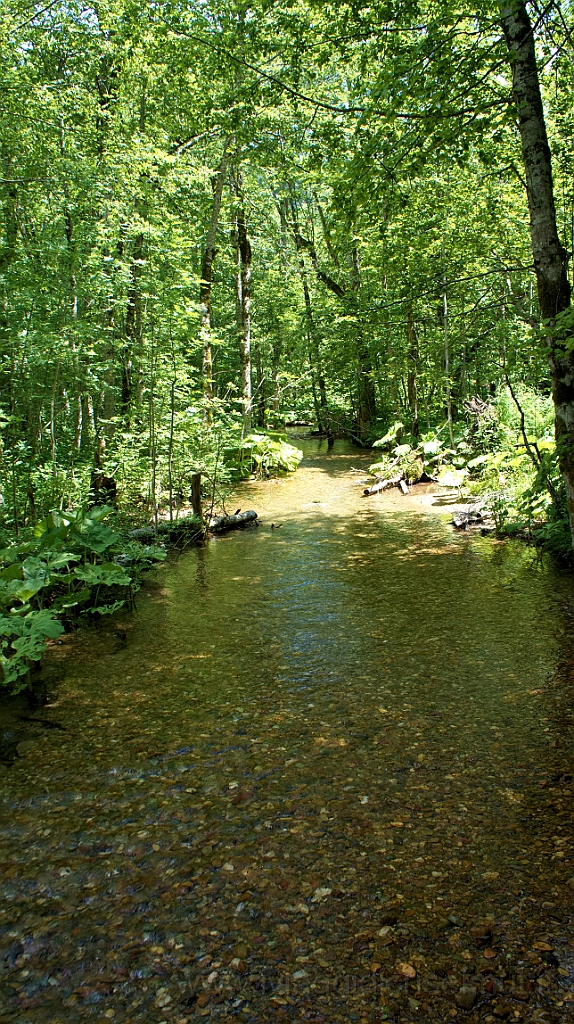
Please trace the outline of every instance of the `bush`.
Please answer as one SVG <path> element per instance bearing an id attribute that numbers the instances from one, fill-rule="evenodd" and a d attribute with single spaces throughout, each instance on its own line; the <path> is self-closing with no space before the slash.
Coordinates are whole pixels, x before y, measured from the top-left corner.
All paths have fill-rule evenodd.
<path id="1" fill-rule="evenodd" d="M 3 675 L 0 683 L 14 692 L 31 686 L 31 667 L 42 658 L 48 639 L 56 639 L 64 630 L 64 623 L 73 616 L 113 614 L 128 602 L 138 588 L 139 570 L 165 558 L 165 551 L 156 547 L 145 547 L 133 541 L 126 542 L 102 521 L 113 511 L 109 506 L 75 512 L 52 512 L 36 526 L 30 539 L 0 551 L 0 658 Z"/>
<path id="2" fill-rule="evenodd" d="M 246 477 L 252 474 L 268 477 L 272 475 L 295 471 L 303 457 L 303 452 L 288 443 L 284 436 L 277 434 L 269 434 L 251 434 L 242 441 L 236 450 L 236 464 L 240 477 Z"/>

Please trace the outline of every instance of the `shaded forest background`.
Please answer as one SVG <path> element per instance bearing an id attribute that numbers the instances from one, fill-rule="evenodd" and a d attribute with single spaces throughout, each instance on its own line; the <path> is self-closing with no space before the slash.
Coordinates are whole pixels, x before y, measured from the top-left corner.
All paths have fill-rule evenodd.
<path id="1" fill-rule="evenodd" d="M 137 3 L 127 2 L 30 4 L 19 1 L 1 17 L 1 175 L 0 308 L 3 529 L 18 533 L 53 509 L 78 508 L 98 481 L 114 479 L 121 509 L 144 515 L 188 492 L 192 472 L 225 473 L 248 436 L 304 418 L 328 435 L 344 434 L 367 446 L 399 422 L 411 445 L 437 437 L 452 448 L 478 429 L 483 441 L 471 454 L 501 449 L 500 423 L 515 431 L 505 448 L 535 470 L 523 445 L 513 391 L 525 413 L 525 429 L 542 454 L 553 447 L 547 347 L 537 299 L 525 183 L 509 62 L 497 3 L 378 3 L 363 9 L 349 3 Z M 574 248 L 572 16 L 568 5 L 530 6 L 552 156 L 558 228 L 566 251 Z M 542 468 L 542 492 L 551 476 L 559 487 L 556 465 Z M 491 411 L 479 422 L 475 398 Z"/>

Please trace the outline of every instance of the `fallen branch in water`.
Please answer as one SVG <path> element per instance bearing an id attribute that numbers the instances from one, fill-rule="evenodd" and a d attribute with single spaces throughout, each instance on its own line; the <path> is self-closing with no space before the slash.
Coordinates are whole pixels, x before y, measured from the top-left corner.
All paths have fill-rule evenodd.
<path id="1" fill-rule="evenodd" d="M 469 525 L 477 524 L 483 522 L 483 515 L 479 512 L 475 512 L 461 511 L 453 516 L 452 521 L 453 526 L 457 529 L 461 529 L 466 530 Z"/>
<path id="2" fill-rule="evenodd" d="M 256 521 L 258 517 L 257 512 L 250 510 L 233 515 L 224 515 L 213 518 L 208 521 L 207 527 L 210 532 L 222 532 L 236 528 Z"/>
<path id="3" fill-rule="evenodd" d="M 165 521 L 159 521 L 156 527 L 150 526 L 132 530 L 129 536 L 135 539 L 141 539 L 152 538 L 158 535 L 177 542 L 184 541 L 188 544 L 203 539 L 206 531 L 220 533 L 240 527 L 256 521 L 258 517 L 257 512 L 250 510 L 233 515 L 223 515 L 212 518 L 206 521 L 205 527 L 201 526 L 196 517 L 191 516 L 182 518 L 173 522 Z"/>
<path id="4" fill-rule="evenodd" d="M 190 516 L 188 517 L 183 517 L 175 521 L 158 521 L 157 526 L 151 526 L 135 529 L 129 532 L 129 537 L 139 540 L 147 539 L 151 539 L 157 536 L 167 537 L 171 540 L 177 540 L 181 539 L 192 540 L 199 539 L 203 536 L 204 532 L 202 527 L 195 517 Z"/>
<path id="5" fill-rule="evenodd" d="M 399 486 L 403 478 L 402 474 L 392 478 L 379 480 L 369 487 L 364 489 L 364 495 L 366 496 L 376 494 L 389 488 Z"/>

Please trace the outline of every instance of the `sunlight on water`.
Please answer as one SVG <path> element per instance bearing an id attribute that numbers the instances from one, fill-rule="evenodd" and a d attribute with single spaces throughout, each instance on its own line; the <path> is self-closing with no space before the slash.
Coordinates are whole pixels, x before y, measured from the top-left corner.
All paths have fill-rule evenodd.
<path id="1" fill-rule="evenodd" d="M 48 730 L 5 774 L 4 860 L 8 864 L 2 934 L 50 962 L 55 985 L 15 983 L 11 1006 L 26 1009 L 26 1021 L 47 1021 L 64 1004 L 74 1019 L 90 1015 L 102 992 L 123 1020 L 192 1020 L 190 1007 L 260 1021 L 280 1006 L 300 1008 L 358 1008 L 403 1005 L 420 990 L 445 1013 L 467 975 L 487 998 L 484 945 L 469 929 L 490 928 L 486 942 L 508 985 L 533 991 L 520 949 L 541 935 L 560 945 L 566 990 L 571 983 L 571 956 L 557 908 L 567 899 L 559 840 L 569 834 L 571 807 L 566 770 L 571 734 L 570 577 L 539 563 L 525 546 L 454 534 L 443 509 L 424 511 L 395 492 L 365 499 L 359 481 L 369 458 L 338 443 L 331 453 L 317 442 L 306 442 L 306 461 L 294 477 L 243 485 L 232 501 L 259 512 L 261 524 L 168 560 L 141 595 L 124 644 L 108 630 L 85 630 L 54 650 L 59 696 L 50 713 L 67 731 Z M 351 992 L 342 982 L 362 977 Z"/>

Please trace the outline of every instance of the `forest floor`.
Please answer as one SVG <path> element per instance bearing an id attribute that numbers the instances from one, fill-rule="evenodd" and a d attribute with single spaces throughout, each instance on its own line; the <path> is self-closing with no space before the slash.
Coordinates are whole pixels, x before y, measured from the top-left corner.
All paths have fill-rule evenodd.
<path id="1" fill-rule="evenodd" d="M 134 618 L 123 620 L 127 641 L 109 627 L 82 630 L 53 646 L 47 666 L 55 681 L 53 701 L 31 716 L 62 727 L 33 724 L 15 762 L 2 770 L 1 1023 L 42 1024 L 116 1021 L 125 1024 L 190 1024 L 199 1020 L 361 1022 L 517 1021 L 567 1024 L 574 1011 L 572 724 L 573 669 L 571 579 L 536 565 L 526 547 L 457 535 L 432 505 L 431 491 L 363 497 L 344 450 L 328 456 L 311 448 L 294 478 L 243 485 L 237 504 L 261 510 L 262 525 L 173 558 L 147 584 Z"/>

